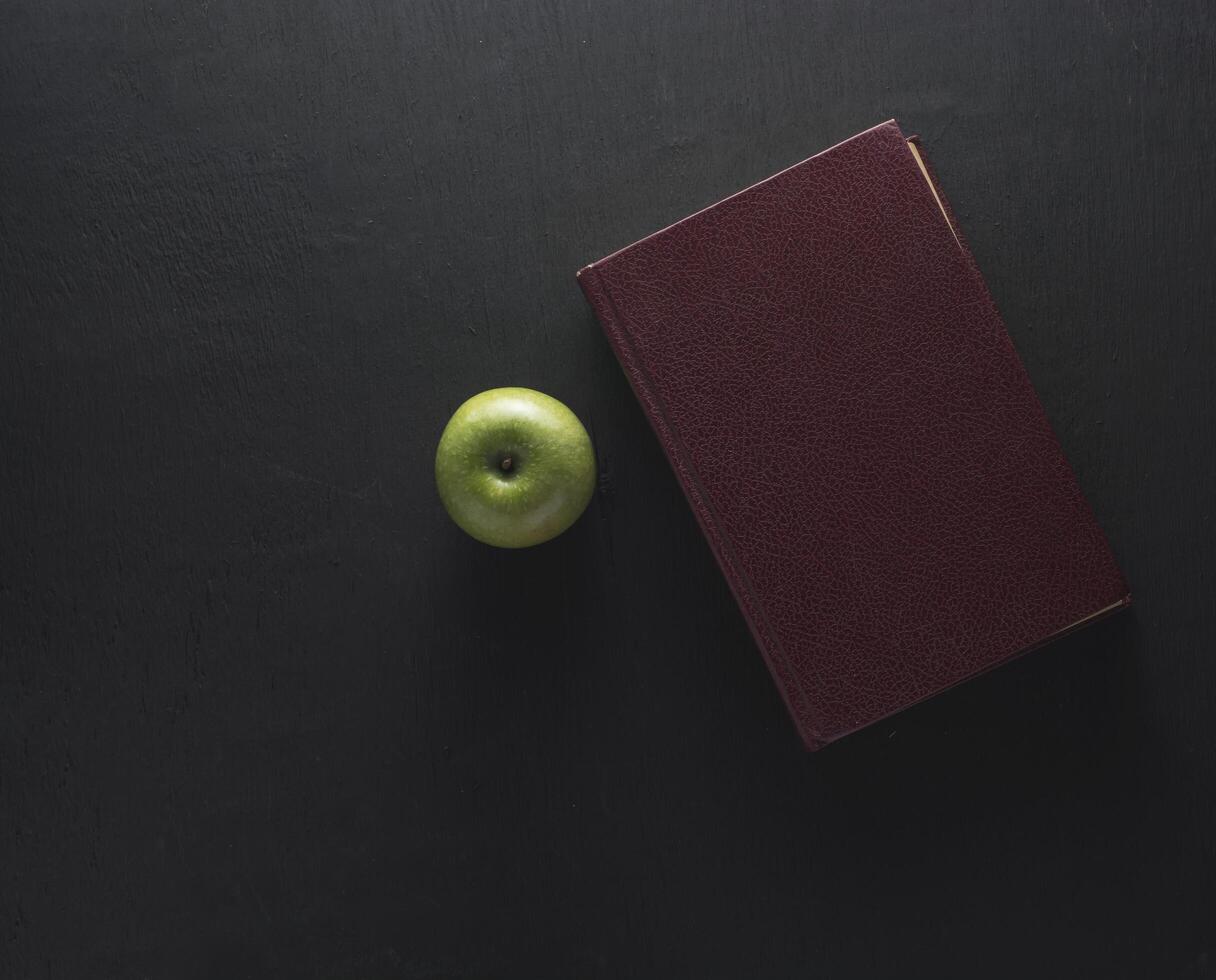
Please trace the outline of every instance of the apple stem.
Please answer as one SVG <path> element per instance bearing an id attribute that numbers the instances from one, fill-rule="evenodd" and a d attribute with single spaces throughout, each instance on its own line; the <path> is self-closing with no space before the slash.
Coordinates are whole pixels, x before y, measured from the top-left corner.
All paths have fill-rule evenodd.
<path id="1" fill-rule="evenodd" d="M 512 457 L 508 455 L 501 459 L 500 464 L 500 469 L 504 472 L 510 472 L 513 467 L 513 461 Z"/>

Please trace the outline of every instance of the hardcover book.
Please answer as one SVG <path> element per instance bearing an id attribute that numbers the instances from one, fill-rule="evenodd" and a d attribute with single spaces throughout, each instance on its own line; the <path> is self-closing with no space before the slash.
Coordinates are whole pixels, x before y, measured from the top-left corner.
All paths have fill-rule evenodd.
<path id="1" fill-rule="evenodd" d="M 580 270 L 578 278 L 669 460 L 807 747 L 815 749 L 1129 604 L 1128 588 L 1044 414 L 943 193 L 918 145 L 889 120 Z"/>

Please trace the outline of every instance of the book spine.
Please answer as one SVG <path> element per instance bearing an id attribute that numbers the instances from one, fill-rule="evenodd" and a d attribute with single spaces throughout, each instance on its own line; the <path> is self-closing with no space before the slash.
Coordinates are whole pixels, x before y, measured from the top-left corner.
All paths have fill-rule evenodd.
<path id="1" fill-rule="evenodd" d="M 593 264 L 579 271 L 577 278 L 633 390 L 661 445 L 756 642 L 807 750 L 816 751 L 828 743 L 811 726 L 811 717 L 796 680 L 767 624 L 760 604 L 733 555 L 733 548 L 721 531 L 694 469 L 669 421 L 662 403 L 637 357 L 598 268 Z"/>

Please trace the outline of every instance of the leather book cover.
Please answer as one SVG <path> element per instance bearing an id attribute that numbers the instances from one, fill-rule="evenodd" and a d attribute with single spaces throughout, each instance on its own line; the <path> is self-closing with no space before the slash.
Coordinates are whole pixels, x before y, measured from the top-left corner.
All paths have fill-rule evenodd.
<path id="1" fill-rule="evenodd" d="M 1128 587 L 1067 463 L 942 192 L 917 145 L 889 120 L 582 269 L 578 278 L 664 449 L 808 748 L 820 747 L 1130 603 Z"/>

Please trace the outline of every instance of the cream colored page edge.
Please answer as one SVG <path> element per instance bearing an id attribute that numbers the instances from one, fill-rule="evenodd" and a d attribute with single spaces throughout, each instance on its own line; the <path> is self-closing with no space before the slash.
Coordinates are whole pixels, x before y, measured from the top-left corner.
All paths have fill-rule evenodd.
<path id="1" fill-rule="evenodd" d="M 905 142 L 911 152 L 950 230 L 960 248 L 962 244 L 953 225 L 918 149 L 914 143 L 910 141 Z"/>
<path id="2" fill-rule="evenodd" d="M 961 249 L 962 243 L 958 236 L 930 175 L 916 145 L 910 141 L 905 142 L 911 152 L 953 236 Z M 1103 615 L 1125 604 L 1127 599 L 1121 599 L 1064 627 L 1050 635 L 1055 636 L 1075 628 L 1090 620 Z"/>

